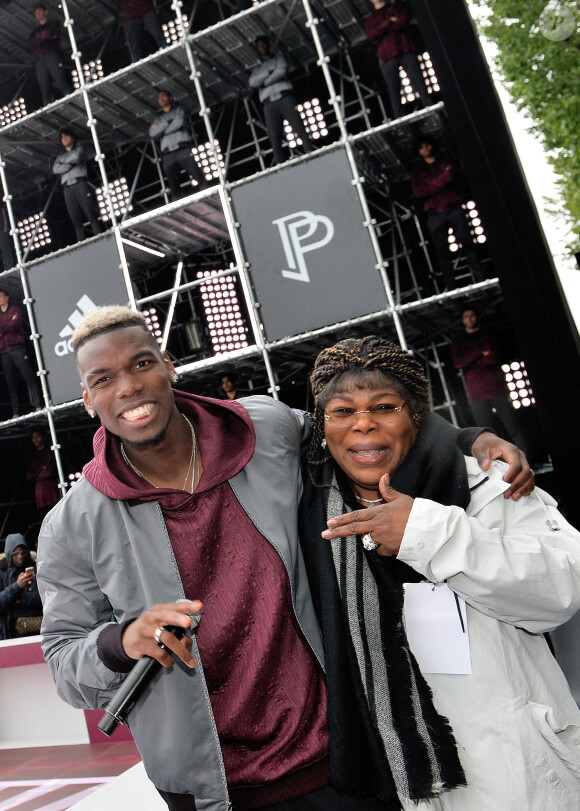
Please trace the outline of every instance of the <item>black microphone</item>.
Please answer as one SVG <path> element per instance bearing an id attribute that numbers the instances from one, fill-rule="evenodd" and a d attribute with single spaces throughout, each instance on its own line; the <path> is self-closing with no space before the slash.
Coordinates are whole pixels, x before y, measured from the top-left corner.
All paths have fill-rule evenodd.
<path id="1" fill-rule="evenodd" d="M 98 729 L 109 737 L 120 723 L 124 723 L 129 713 L 145 688 L 162 666 L 158 660 L 148 656 L 143 656 L 135 665 L 125 680 L 116 691 L 114 695 L 105 709 L 105 713 L 98 725 Z M 175 626 L 164 626 L 164 629 L 173 634 L 177 639 L 181 639 L 189 629 Z M 190 629 L 195 628 L 199 622 L 201 614 L 192 614 Z M 160 643 L 161 647 L 172 653 L 164 644 Z"/>

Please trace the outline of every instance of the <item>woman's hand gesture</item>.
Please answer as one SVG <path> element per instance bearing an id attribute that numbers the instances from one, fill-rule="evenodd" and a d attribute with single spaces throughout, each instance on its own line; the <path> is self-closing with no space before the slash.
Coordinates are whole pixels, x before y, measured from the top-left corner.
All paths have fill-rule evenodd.
<path id="1" fill-rule="evenodd" d="M 357 510 L 329 520 L 327 524 L 329 528 L 322 533 L 322 538 L 329 539 L 359 535 L 370 534 L 373 542 L 378 543 L 377 554 L 384 556 L 392 556 L 398 554 L 414 499 L 395 490 L 390 486 L 389 474 L 384 474 L 379 482 L 379 489 L 382 497 L 387 503 L 373 507 Z"/>

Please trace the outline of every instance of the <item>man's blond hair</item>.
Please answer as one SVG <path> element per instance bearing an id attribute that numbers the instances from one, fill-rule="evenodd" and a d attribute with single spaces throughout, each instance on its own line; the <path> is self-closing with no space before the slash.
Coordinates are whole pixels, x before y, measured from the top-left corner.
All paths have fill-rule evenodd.
<path id="1" fill-rule="evenodd" d="M 153 343 L 158 348 L 149 330 L 146 322 L 142 314 L 134 311 L 125 306 L 115 305 L 105 305 L 97 308 L 87 313 L 74 330 L 72 338 L 72 345 L 75 355 L 83 345 L 94 337 L 126 327 L 139 326 L 150 336 Z"/>

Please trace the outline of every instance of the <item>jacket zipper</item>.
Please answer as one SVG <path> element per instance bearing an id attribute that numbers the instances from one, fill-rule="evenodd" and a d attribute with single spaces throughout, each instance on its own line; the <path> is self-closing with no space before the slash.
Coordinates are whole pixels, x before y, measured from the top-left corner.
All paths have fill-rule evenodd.
<path id="1" fill-rule="evenodd" d="M 228 482 L 237 500 L 252 523 L 261 534 L 275 550 L 282 561 L 285 567 L 291 587 L 292 605 L 296 621 L 300 629 L 312 652 L 316 658 L 323 672 L 325 672 L 325 668 L 316 651 L 310 641 L 297 615 L 295 607 L 295 596 L 294 583 L 288 563 L 276 544 L 261 529 L 246 508 L 244 503 L 241 499 L 234 486 L 231 479 Z"/>
<path id="2" fill-rule="evenodd" d="M 203 687 L 206 701 L 206 705 L 209 709 L 209 716 L 216 744 L 219 757 L 220 772 L 225 792 L 225 798 L 227 811 L 232 811 L 233 807 L 229 797 L 225 767 L 217 727 L 212 709 L 204 673 L 203 665 L 195 636 L 192 639 L 197 662 L 197 669 L 199 673 Z M 174 571 L 181 593 L 182 599 L 185 599 L 185 593 L 171 542 L 159 503 L 155 502 L 172 562 Z"/>

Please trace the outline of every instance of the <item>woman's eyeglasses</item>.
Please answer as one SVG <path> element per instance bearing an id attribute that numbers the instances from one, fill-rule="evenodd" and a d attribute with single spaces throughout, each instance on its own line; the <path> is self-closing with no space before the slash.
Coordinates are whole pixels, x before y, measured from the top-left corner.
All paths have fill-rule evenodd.
<path id="1" fill-rule="evenodd" d="M 369 414 L 372 420 L 382 425 L 386 425 L 395 421 L 407 403 L 405 401 L 400 405 L 396 406 L 392 404 L 380 404 L 373 406 L 366 410 L 354 411 L 356 410 L 346 407 L 340 407 L 332 410 L 324 415 L 324 419 L 333 427 L 348 428 L 356 424 L 360 414 Z"/>

